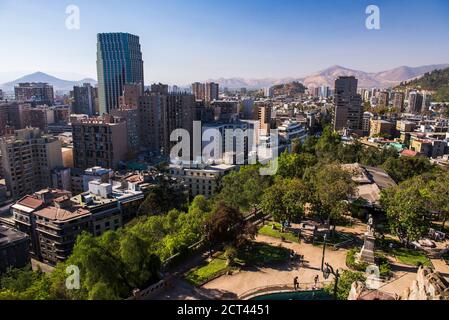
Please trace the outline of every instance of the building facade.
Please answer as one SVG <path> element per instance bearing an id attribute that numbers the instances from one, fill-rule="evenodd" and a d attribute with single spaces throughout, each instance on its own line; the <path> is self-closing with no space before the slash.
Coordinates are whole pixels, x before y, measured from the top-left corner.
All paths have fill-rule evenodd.
<path id="1" fill-rule="evenodd" d="M 51 186 L 51 173 L 53 169 L 62 166 L 62 161 L 61 142 L 53 136 L 43 135 L 39 129 L 33 128 L 26 128 L 28 129 L 17 130 L 14 135 L 0 139 L 0 148 L 2 155 L 2 164 L 8 190 L 12 198 L 16 199 L 20 197 L 34 192 L 43 188 Z"/>
<path id="2" fill-rule="evenodd" d="M 120 161 L 125 160 L 128 152 L 127 126 L 124 120 L 112 116 L 104 115 L 103 117 L 89 118 L 88 119 L 82 118 L 72 121 L 73 135 L 73 143 L 74 149 L 73 153 L 74 159 L 74 165 L 76 168 L 85 169 L 98 166 L 108 168 L 117 168 Z"/>
<path id="3" fill-rule="evenodd" d="M 31 102 L 40 105 L 46 104 L 47 105 L 54 105 L 54 91 L 52 86 L 46 83 L 20 83 L 14 87 L 16 101 L 25 102 Z"/>
<path id="4" fill-rule="evenodd" d="M 344 129 L 348 129 L 352 131 L 361 131 L 362 127 L 363 109 L 361 96 L 357 92 L 358 80 L 352 76 L 350 77 L 339 77 L 335 82 L 334 105 L 335 103 L 333 123 L 335 131 L 340 131 Z"/>
<path id="5" fill-rule="evenodd" d="M 99 114 L 102 115 L 111 111 L 119 106 L 119 97 L 123 95 L 124 84 L 136 84 L 140 85 L 143 93 L 144 83 L 144 76 L 142 55 L 139 37 L 128 33 L 100 33 L 97 37 L 97 62 L 98 84 L 99 108 Z"/>

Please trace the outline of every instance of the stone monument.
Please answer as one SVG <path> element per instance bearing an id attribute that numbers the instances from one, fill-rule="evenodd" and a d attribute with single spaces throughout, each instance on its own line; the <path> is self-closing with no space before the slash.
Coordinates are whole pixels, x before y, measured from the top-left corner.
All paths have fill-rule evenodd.
<path id="1" fill-rule="evenodd" d="M 374 223 L 372 215 L 370 215 L 368 221 L 368 228 L 366 234 L 365 232 L 364 240 L 364 244 L 358 257 L 358 261 L 367 263 L 371 265 L 375 265 L 375 256 L 374 252 L 375 244 L 374 227 Z"/>

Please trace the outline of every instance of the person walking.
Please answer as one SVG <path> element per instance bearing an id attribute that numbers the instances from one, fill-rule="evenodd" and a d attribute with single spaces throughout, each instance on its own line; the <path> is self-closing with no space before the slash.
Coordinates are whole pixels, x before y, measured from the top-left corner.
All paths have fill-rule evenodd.
<path id="1" fill-rule="evenodd" d="M 314 290 L 317 290 L 318 288 L 319 279 L 319 275 L 316 275 L 314 279 Z"/>
<path id="2" fill-rule="evenodd" d="M 299 290 L 299 278 L 297 275 L 294 279 L 294 290 L 297 291 Z"/>

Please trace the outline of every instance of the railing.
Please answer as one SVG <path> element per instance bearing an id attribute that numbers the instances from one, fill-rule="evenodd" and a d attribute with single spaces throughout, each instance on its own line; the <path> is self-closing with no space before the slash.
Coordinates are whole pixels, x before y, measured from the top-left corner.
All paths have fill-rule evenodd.
<path id="1" fill-rule="evenodd" d="M 297 292 L 316 291 L 321 290 L 327 285 L 333 282 L 330 281 L 323 282 L 318 282 L 317 284 L 313 283 L 299 283 L 299 289 L 295 289 L 294 285 L 288 284 L 280 284 L 263 286 L 263 287 L 254 288 L 243 293 L 238 296 L 238 300 L 247 300 L 251 298 L 266 294 L 282 293 L 287 292 Z"/>

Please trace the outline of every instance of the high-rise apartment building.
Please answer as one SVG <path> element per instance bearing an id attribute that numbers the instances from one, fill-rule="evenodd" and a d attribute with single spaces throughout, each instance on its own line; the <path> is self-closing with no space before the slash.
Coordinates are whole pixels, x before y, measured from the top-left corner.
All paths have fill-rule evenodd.
<path id="1" fill-rule="evenodd" d="M 161 147 L 162 145 L 164 155 L 169 155 L 172 148 L 176 143 L 169 140 L 173 131 L 177 129 L 183 129 L 190 133 L 191 140 L 193 137 L 193 126 L 195 103 L 195 99 L 194 95 L 188 94 L 168 94 L 170 95 L 163 96 L 165 101 L 164 102 L 161 111 Z M 192 139 L 191 144 L 192 146 Z"/>
<path id="2" fill-rule="evenodd" d="M 384 92 L 380 92 L 378 98 L 378 106 L 381 108 L 388 108 L 389 104 L 389 92 L 383 91 Z"/>
<path id="3" fill-rule="evenodd" d="M 98 81 L 99 111 L 100 115 L 108 113 L 113 109 L 118 108 L 119 102 L 119 97 L 123 95 L 124 84 L 136 84 L 140 85 L 143 93 L 144 85 L 144 76 L 142 54 L 138 36 L 126 33 L 99 33 L 97 39 L 97 65 Z"/>
<path id="4" fill-rule="evenodd" d="M 361 96 L 357 92 L 358 80 L 352 76 L 348 77 L 339 77 L 335 82 L 334 105 L 335 103 L 334 115 L 333 119 L 334 129 L 337 131 L 347 129 L 354 131 L 361 131 L 362 127 L 363 109 Z"/>
<path id="5" fill-rule="evenodd" d="M 34 108 L 30 108 L 24 111 L 28 113 L 29 125 L 30 126 L 34 128 L 38 128 L 43 131 L 47 131 L 48 125 L 55 123 L 54 110 L 53 108 L 45 105 L 41 106 L 38 106 Z"/>
<path id="6" fill-rule="evenodd" d="M 124 87 L 122 95 L 119 98 L 119 108 L 126 109 L 137 109 L 139 103 L 139 99 L 143 94 L 142 88 L 141 85 L 137 84 L 125 84 Z"/>
<path id="7" fill-rule="evenodd" d="M 156 83 L 151 85 L 151 93 L 156 93 L 164 95 L 167 95 L 169 92 L 169 86 L 165 84 L 160 83 L 156 84 Z"/>
<path id="8" fill-rule="evenodd" d="M 51 171 L 57 167 L 61 167 L 63 163 L 62 159 L 61 142 L 55 137 L 47 135 L 43 135 L 39 129 L 35 128 L 26 128 L 28 129 L 17 130 L 14 135 L 0 139 L 0 148 L 2 155 L 2 164 L 6 181 L 7 188 L 10 193 L 12 198 L 17 198 L 44 188 L 51 186 Z"/>
<path id="9" fill-rule="evenodd" d="M 269 106 L 264 105 L 259 107 L 259 113 L 258 117 L 260 133 L 262 135 L 268 135 L 270 134 L 271 126 L 271 107 Z"/>
<path id="10" fill-rule="evenodd" d="M 102 117 L 73 119 L 72 123 L 73 133 L 73 143 L 74 149 L 73 153 L 74 159 L 74 164 L 76 168 L 86 169 L 91 167 L 100 166 L 106 168 L 117 168 L 120 161 L 125 160 L 128 152 L 127 123 L 122 119 L 107 115 Z"/>
<path id="11" fill-rule="evenodd" d="M 158 94 L 154 94 L 147 92 L 144 96 L 140 97 L 139 102 L 140 137 L 140 142 L 143 147 L 153 151 L 160 151 L 162 147 L 161 142 L 162 114 L 162 110 L 165 110 L 166 101 L 165 96 Z"/>
<path id="12" fill-rule="evenodd" d="M 212 102 L 219 99 L 219 84 L 211 82 L 209 82 L 205 84 L 205 101 L 208 102 Z"/>
<path id="13" fill-rule="evenodd" d="M 396 92 L 394 93 L 393 102 L 393 107 L 396 113 L 400 114 L 401 113 L 404 111 L 404 106 L 405 94 L 402 92 Z"/>
<path id="14" fill-rule="evenodd" d="M 411 92 L 409 95 L 408 106 L 408 110 L 409 112 L 414 114 L 418 114 L 422 112 L 423 102 L 423 97 L 420 93 L 416 92 Z"/>
<path id="15" fill-rule="evenodd" d="M 127 130 L 128 152 L 138 152 L 140 148 L 141 144 L 140 138 L 141 136 L 140 123 L 139 114 L 139 110 L 136 108 L 128 108 L 124 108 L 116 109 L 111 110 L 111 115 L 117 118 L 123 119 L 126 123 Z"/>
<path id="16" fill-rule="evenodd" d="M 14 87 L 16 101 L 25 102 L 31 102 L 37 105 L 41 104 L 52 105 L 54 104 L 54 91 L 52 86 L 46 83 L 20 83 Z"/>
<path id="17" fill-rule="evenodd" d="M 96 105 L 98 101 L 98 89 L 93 87 L 88 83 L 86 83 L 81 86 L 75 86 L 73 90 L 73 97 L 72 112 L 78 114 L 84 114 L 92 116 L 96 113 Z"/>
<path id="18" fill-rule="evenodd" d="M 205 98 L 205 87 L 204 83 L 203 83 L 196 82 L 192 84 L 192 92 L 195 97 L 196 100 L 204 100 Z"/>

